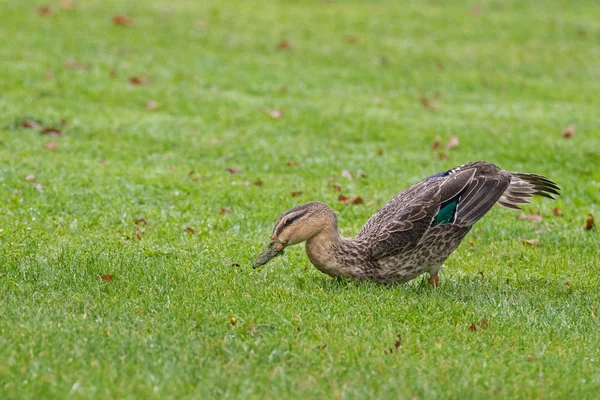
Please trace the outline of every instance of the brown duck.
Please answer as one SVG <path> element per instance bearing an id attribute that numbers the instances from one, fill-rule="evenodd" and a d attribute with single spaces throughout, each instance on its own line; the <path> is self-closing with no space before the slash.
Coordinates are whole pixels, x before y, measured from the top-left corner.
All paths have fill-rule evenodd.
<path id="1" fill-rule="evenodd" d="M 282 214 L 275 224 L 270 243 L 254 262 L 254 268 L 265 264 L 274 257 L 283 253 L 285 247 L 306 241 L 306 252 L 312 264 L 323 273 L 335 277 L 382 282 L 406 282 L 424 273 L 429 273 L 429 283 L 436 287 L 439 279 L 438 273 L 443 263 L 459 245 L 474 224 L 488 212 L 496 203 L 504 207 L 518 210 L 535 195 L 551 198 L 553 194 L 559 195 L 559 187 L 547 178 L 529 173 L 504 171 L 491 163 L 480 161 L 469 163 L 427 178 L 410 186 L 395 196 L 370 218 L 354 238 L 345 238 L 338 233 L 336 213 L 326 204 L 321 202 L 310 202 L 295 207 Z"/>

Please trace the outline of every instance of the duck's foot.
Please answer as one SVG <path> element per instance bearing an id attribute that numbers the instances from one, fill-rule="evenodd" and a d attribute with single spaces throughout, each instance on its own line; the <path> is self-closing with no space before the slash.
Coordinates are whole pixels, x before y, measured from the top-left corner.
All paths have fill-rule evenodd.
<path id="1" fill-rule="evenodd" d="M 431 275 L 428 280 L 429 284 L 430 285 L 435 288 L 437 288 L 439 284 L 439 277 L 437 273 L 435 275 Z"/>

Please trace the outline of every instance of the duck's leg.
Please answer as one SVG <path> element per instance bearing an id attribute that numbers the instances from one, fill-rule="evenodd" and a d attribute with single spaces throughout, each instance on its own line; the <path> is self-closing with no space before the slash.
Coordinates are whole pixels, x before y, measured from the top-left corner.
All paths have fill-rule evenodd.
<path id="1" fill-rule="evenodd" d="M 439 276 L 437 272 L 431 276 L 431 273 L 428 281 L 430 283 L 428 284 L 435 288 L 437 288 L 439 284 Z"/>

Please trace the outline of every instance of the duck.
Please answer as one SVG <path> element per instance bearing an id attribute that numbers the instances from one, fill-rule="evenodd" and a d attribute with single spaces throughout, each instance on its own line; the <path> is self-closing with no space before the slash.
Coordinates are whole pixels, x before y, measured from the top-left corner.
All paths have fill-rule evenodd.
<path id="1" fill-rule="evenodd" d="M 474 224 L 478 221 L 496 204 L 508 209 L 519 210 L 536 195 L 552 199 L 560 193 L 560 188 L 554 182 L 543 176 L 531 173 L 506 171 L 489 162 L 476 160 L 428 177 L 410 186 L 393 197 L 369 219 L 355 237 L 349 238 L 339 235 L 336 212 L 324 202 L 313 201 L 298 205 L 280 215 L 274 226 L 269 243 L 252 264 L 255 269 L 264 265 L 274 258 L 283 254 L 287 247 L 305 242 L 306 253 L 311 263 L 323 273 L 339 279 L 368 280 L 381 283 L 408 282 L 427 272 L 429 285 L 437 287 L 439 283 L 439 272 L 447 258 L 456 250 Z"/>

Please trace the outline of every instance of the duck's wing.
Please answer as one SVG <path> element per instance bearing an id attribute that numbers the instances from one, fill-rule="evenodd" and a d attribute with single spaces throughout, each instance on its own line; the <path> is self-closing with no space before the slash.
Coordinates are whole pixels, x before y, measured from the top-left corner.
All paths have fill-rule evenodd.
<path id="1" fill-rule="evenodd" d="M 376 260 L 407 251 L 416 246 L 429 228 L 442 224 L 451 224 L 469 227 L 489 211 L 510 184 L 510 174 L 488 163 L 481 164 L 473 163 L 433 176 L 411 186 L 394 197 L 367 222 L 356 238 L 361 241 L 368 250 L 372 259 Z"/>

